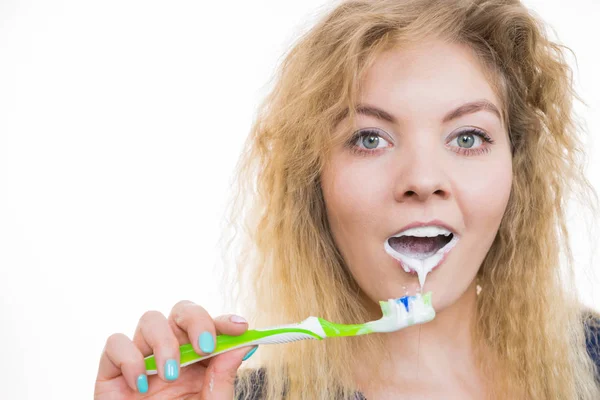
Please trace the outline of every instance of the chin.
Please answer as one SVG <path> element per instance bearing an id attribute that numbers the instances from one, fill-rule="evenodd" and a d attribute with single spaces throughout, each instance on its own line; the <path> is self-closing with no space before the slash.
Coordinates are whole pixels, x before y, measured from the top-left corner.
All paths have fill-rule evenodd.
<path id="1" fill-rule="evenodd" d="M 442 284 L 442 282 L 435 282 L 434 280 L 427 282 L 424 288 L 424 292 L 432 291 L 432 304 L 436 312 L 440 312 L 456 304 L 461 302 L 471 296 L 476 297 L 476 289 L 475 276 L 473 279 L 467 282 L 453 282 Z M 431 283 L 428 286 L 427 283 Z"/>

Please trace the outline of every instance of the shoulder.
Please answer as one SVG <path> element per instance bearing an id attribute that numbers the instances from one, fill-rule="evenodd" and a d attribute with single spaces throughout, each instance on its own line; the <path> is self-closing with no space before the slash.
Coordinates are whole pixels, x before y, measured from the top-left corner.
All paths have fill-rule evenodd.
<path id="1" fill-rule="evenodd" d="M 586 345 L 588 353 L 596 365 L 598 374 L 600 379 L 600 315 L 592 313 L 587 313 L 584 319 L 584 323 L 586 336 Z"/>

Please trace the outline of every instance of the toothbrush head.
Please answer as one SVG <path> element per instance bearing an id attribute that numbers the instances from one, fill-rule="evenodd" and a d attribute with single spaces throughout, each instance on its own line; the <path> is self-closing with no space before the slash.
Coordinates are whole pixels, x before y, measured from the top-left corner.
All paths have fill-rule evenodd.
<path id="1" fill-rule="evenodd" d="M 434 319 L 436 315 L 431 303 L 431 291 L 422 295 L 418 294 L 414 296 L 406 296 L 396 299 L 390 299 L 387 301 L 380 301 L 380 305 L 382 310 L 383 316 L 380 321 L 386 321 L 386 331 L 390 332 L 398 330 L 411 325 L 425 323 Z"/>

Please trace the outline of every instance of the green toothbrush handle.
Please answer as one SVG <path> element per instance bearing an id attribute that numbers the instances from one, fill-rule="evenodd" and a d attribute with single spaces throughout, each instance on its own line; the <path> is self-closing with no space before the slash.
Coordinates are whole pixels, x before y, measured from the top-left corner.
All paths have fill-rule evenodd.
<path id="1" fill-rule="evenodd" d="M 180 346 L 180 366 L 182 367 L 240 347 L 265 344 L 283 343 L 306 339 L 323 339 L 319 335 L 309 330 L 295 327 L 282 327 L 262 330 L 249 330 L 238 336 L 233 336 L 222 334 L 217 336 L 215 350 L 211 353 L 207 355 L 200 355 L 196 353 L 191 344 L 185 344 Z M 145 360 L 146 374 L 152 375 L 157 373 L 156 361 L 154 355 L 149 355 Z"/>

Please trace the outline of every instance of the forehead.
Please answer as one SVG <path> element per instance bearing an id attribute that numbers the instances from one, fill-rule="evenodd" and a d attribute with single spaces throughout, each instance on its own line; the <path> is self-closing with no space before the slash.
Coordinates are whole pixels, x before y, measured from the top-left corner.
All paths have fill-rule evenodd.
<path id="1" fill-rule="evenodd" d="M 359 102 L 378 105 L 394 112 L 400 119 L 412 116 L 426 116 L 437 117 L 446 114 L 448 110 L 466 102 L 478 99 L 487 99 L 500 108 L 499 100 L 487 79 L 484 68 L 466 45 L 431 40 L 418 43 L 405 48 L 395 48 L 379 55 L 367 72 L 362 82 Z"/>

